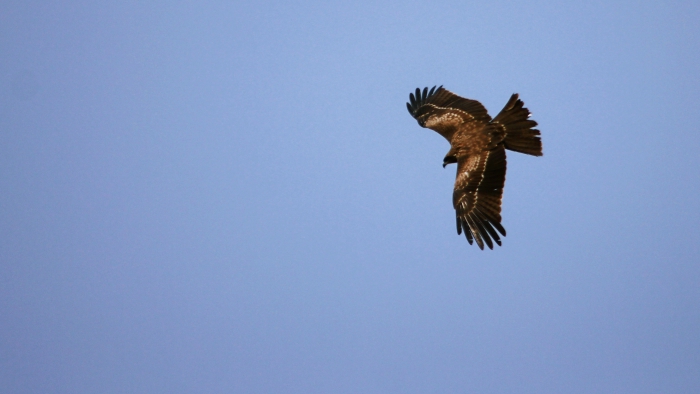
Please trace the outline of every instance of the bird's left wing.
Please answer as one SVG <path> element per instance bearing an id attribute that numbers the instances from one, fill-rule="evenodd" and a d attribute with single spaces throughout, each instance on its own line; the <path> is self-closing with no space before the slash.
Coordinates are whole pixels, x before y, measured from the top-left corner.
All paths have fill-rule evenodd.
<path id="1" fill-rule="evenodd" d="M 464 233 L 470 244 L 475 240 L 483 251 L 484 243 L 493 250 L 492 238 L 500 247 L 501 242 L 498 232 L 504 236 L 506 232 L 501 223 L 501 200 L 505 181 L 506 165 L 505 149 L 502 143 L 491 150 L 484 151 L 479 154 L 459 159 L 457 173 L 453 195 L 453 204 L 456 211 L 457 229 L 458 234 Z"/>
<path id="2" fill-rule="evenodd" d="M 457 95 L 440 86 L 439 88 L 434 87 L 428 91 L 427 87 L 422 90 L 418 89 L 409 95 L 410 102 L 406 103 L 409 113 L 423 126 L 434 130 L 451 142 L 452 137 L 461 124 L 474 122 L 488 124 L 491 119 L 483 105 L 478 101 L 464 98 Z"/>

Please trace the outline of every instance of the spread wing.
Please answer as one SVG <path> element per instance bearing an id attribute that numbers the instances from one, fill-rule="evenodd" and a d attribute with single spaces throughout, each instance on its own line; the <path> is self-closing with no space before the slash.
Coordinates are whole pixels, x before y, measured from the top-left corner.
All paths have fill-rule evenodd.
<path id="1" fill-rule="evenodd" d="M 421 89 L 416 89 L 415 96 L 412 92 L 409 97 L 410 101 L 407 106 L 409 112 L 423 127 L 427 127 L 436 131 L 450 141 L 458 125 L 467 122 L 475 122 L 489 123 L 491 119 L 483 105 L 479 102 L 461 97 L 441 87 L 437 88 L 433 87 L 429 92 L 427 86 L 421 93 Z"/>
<path id="2" fill-rule="evenodd" d="M 466 237 L 471 245 L 474 239 L 483 251 L 484 243 L 493 250 L 492 238 L 500 246 L 501 242 L 498 232 L 504 236 L 506 232 L 501 223 L 501 203 L 506 171 L 506 158 L 504 145 L 500 143 L 493 150 L 487 150 L 477 155 L 473 155 L 469 157 L 459 158 L 458 163 L 457 176 L 453 196 L 453 202 L 457 218 L 457 231 L 459 235 L 464 231 Z"/>

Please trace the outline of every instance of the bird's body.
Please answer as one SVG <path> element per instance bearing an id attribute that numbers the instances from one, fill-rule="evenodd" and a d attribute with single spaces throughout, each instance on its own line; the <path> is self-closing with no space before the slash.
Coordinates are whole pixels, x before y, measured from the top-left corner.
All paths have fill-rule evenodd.
<path id="1" fill-rule="evenodd" d="M 505 180 L 506 164 L 505 149 L 516 151 L 536 156 L 542 156 L 542 148 L 539 130 L 533 128 L 538 124 L 529 118 L 530 113 L 523 105 L 517 94 L 513 94 L 503 110 L 493 120 L 488 114 L 485 108 L 477 101 L 463 98 L 441 87 L 437 91 L 434 86 L 429 92 L 427 87 L 422 92 L 418 89 L 410 95 L 410 101 L 407 105 L 409 111 L 422 127 L 427 127 L 437 132 L 450 142 L 451 147 L 444 159 L 443 166 L 453 163 L 457 163 L 457 174 L 453 195 L 453 205 L 456 211 L 458 235 L 464 232 L 470 244 L 475 240 L 481 249 L 486 245 L 492 249 L 493 245 L 492 239 L 500 246 L 501 242 L 498 232 L 505 237 L 506 232 L 501 223 L 501 200 Z"/>

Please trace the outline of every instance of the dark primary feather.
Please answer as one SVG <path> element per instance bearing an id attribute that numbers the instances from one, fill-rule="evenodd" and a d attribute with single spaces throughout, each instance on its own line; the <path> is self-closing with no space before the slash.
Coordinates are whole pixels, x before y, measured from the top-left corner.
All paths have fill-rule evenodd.
<path id="1" fill-rule="evenodd" d="M 412 93 L 409 95 L 410 103 L 407 103 L 408 110 L 411 115 L 414 116 L 416 112 L 422 105 L 426 104 L 431 97 L 436 93 L 436 86 L 435 86 L 429 90 L 426 86 L 421 94 L 420 88 L 416 88 L 415 95 Z M 442 87 L 441 85 L 437 90 L 439 91 Z"/>

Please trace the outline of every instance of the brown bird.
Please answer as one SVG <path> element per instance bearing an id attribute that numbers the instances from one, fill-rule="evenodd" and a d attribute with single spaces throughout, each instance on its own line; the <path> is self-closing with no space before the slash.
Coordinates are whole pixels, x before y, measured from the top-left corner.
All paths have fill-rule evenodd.
<path id="1" fill-rule="evenodd" d="M 447 139 L 451 146 L 443 161 L 443 167 L 452 163 L 457 163 L 457 174 L 453 194 L 453 205 L 456 211 L 457 233 L 464 233 L 470 245 L 475 240 L 480 248 L 484 250 L 484 243 L 493 250 L 492 238 L 500 246 L 501 242 L 498 232 L 505 237 L 506 231 L 501 224 L 501 205 L 506 169 L 506 149 L 536 156 L 542 156 L 542 146 L 539 130 L 534 129 L 538 122 L 529 119 L 530 113 L 517 94 L 513 94 L 508 102 L 498 115 L 492 119 L 480 102 L 461 97 L 441 87 L 428 90 L 428 87 L 410 94 L 410 101 L 407 105 L 409 113 L 417 120 L 420 126 L 432 129 Z"/>

